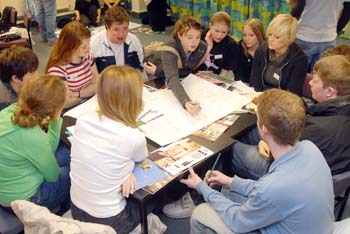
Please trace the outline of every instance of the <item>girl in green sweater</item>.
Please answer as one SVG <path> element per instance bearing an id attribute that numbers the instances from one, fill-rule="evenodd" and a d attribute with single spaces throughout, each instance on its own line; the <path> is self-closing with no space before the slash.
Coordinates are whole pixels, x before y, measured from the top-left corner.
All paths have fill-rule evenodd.
<path id="1" fill-rule="evenodd" d="M 18 102 L 11 105 L 0 112 L 0 205 L 4 207 L 10 207 L 11 202 L 18 199 L 27 200 L 46 207 L 52 210 L 57 209 L 60 205 L 69 195 L 70 182 L 69 177 L 69 160 L 64 160 L 66 165 L 59 165 L 56 160 L 54 153 L 58 147 L 62 120 L 60 116 L 66 100 L 67 89 L 65 84 L 57 77 L 47 75 L 43 75 L 30 79 L 20 90 Z"/>

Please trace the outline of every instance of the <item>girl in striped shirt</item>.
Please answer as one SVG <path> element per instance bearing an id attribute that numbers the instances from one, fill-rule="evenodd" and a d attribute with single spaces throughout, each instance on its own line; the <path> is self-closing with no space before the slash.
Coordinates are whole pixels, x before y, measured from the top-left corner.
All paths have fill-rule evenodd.
<path id="1" fill-rule="evenodd" d="M 94 58 L 90 52 L 90 39 L 91 35 L 89 29 L 77 21 L 73 21 L 64 26 L 60 34 L 57 42 L 54 46 L 48 61 L 46 68 L 46 73 L 59 77 L 67 83 L 69 90 L 69 96 L 65 105 L 66 108 L 73 106 L 79 103 L 84 99 L 89 97 L 95 95 L 98 73 Z"/>

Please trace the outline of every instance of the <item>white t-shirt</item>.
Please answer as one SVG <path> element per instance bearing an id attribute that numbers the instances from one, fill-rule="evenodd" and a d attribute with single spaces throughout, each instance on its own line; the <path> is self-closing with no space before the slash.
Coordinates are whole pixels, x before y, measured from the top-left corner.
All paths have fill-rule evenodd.
<path id="1" fill-rule="evenodd" d="M 311 42 L 329 42 L 335 40 L 337 35 L 336 30 L 338 18 L 340 13 L 342 9 L 344 0 L 306 0 L 304 10 L 299 20 L 298 32 L 296 37 L 304 41 Z"/>
<path id="2" fill-rule="evenodd" d="M 117 215 L 125 208 L 126 202 L 120 191 L 120 187 L 123 182 L 132 172 L 134 166 L 134 162 L 143 160 L 146 156 L 146 140 L 144 135 L 140 130 L 126 126 L 116 121 L 110 119 L 104 116 L 100 119 L 96 111 L 92 111 L 84 114 L 79 117 L 77 121 L 72 143 L 71 152 L 71 170 L 70 174 L 71 180 L 71 200 L 76 206 L 93 216 L 99 218 L 106 218 Z"/>

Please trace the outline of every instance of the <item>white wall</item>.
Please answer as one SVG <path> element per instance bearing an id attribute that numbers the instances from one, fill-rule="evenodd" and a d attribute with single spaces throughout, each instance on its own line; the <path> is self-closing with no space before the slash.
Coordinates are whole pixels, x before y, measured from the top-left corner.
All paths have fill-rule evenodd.
<path id="1" fill-rule="evenodd" d="M 22 19 L 23 14 L 25 5 L 25 0 L 0 0 L 0 8 L 1 12 L 6 6 L 12 6 L 16 8 L 18 13 L 18 18 L 21 19 Z M 58 16 L 63 15 L 71 13 L 73 11 L 75 3 L 75 0 L 56 0 L 57 6 Z M 36 1 L 34 0 L 29 0 L 32 1 Z"/>

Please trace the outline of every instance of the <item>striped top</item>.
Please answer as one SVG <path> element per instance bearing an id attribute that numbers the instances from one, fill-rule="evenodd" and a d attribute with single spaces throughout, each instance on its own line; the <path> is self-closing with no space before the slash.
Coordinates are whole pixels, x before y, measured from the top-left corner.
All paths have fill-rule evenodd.
<path id="1" fill-rule="evenodd" d="M 63 80 L 67 82 L 69 89 L 73 92 L 79 91 L 82 87 L 88 83 L 93 77 L 92 69 L 91 68 L 94 64 L 94 58 L 90 52 L 89 52 L 88 56 L 81 61 L 81 63 L 77 64 L 69 63 L 71 64 L 53 66 L 48 69 L 48 74 L 60 77 Z"/>

